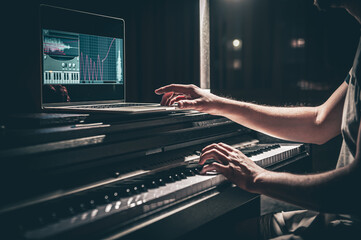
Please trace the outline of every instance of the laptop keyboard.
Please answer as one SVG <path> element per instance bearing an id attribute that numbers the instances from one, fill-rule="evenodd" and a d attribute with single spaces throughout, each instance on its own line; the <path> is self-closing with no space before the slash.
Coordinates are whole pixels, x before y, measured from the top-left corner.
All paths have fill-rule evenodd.
<path id="1" fill-rule="evenodd" d="M 126 107 L 143 106 L 149 106 L 150 104 L 131 103 L 130 103 L 124 103 L 120 104 L 112 104 L 96 105 L 92 105 L 76 106 L 73 108 L 84 108 L 97 109 L 114 108 Z"/>

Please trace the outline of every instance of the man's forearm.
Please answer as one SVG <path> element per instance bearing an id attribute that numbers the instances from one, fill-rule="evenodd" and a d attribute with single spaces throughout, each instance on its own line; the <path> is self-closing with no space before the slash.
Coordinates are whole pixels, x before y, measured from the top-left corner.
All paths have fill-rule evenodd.
<path id="1" fill-rule="evenodd" d="M 242 102 L 226 99 L 222 99 L 216 107 L 219 115 L 222 115 L 245 126 L 264 133 L 280 138 L 293 141 L 321 144 L 336 136 L 340 133 L 342 111 L 346 92 L 348 87 L 347 83 L 343 83 L 331 96 L 325 103 L 317 107 L 272 107 Z"/>
<path id="2" fill-rule="evenodd" d="M 348 166 L 346 167 L 324 173 L 308 175 L 299 175 L 284 173 L 266 171 L 256 177 L 254 183 L 252 191 L 295 204 L 306 208 L 324 212 L 345 213 L 360 213 L 359 201 L 361 200 L 359 195 L 356 190 L 357 186 L 355 186 L 359 181 L 359 175 L 355 170 Z"/>
<path id="3" fill-rule="evenodd" d="M 288 140 L 312 143 L 321 143 L 325 137 L 318 133 L 319 127 L 316 123 L 317 115 L 318 111 L 317 107 L 271 107 L 225 99 L 219 109 L 219 114 L 247 127 L 267 134 L 276 137 Z"/>
<path id="4" fill-rule="evenodd" d="M 332 95 L 325 103 L 318 107 L 297 107 L 293 108 L 273 107 L 269 107 L 226 99 L 207 92 L 193 85 L 183 85 L 173 84 L 160 88 L 155 91 L 158 94 L 163 94 L 161 105 L 171 105 L 177 102 L 180 109 L 191 109 L 215 115 L 222 115 L 238 123 L 255 130 L 263 132 L 270 135 L 289 140 L 320 144 L 325 142 L 334 137 L 340 133 L 342 111 L 345 96 L 347 89 L 347 83 L 343 83 Z"/>

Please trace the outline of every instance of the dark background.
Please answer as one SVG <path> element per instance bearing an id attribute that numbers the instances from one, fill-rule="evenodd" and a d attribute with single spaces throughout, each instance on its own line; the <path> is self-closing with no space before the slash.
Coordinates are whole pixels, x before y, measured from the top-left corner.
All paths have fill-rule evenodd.
<path id="1" fill-rule="evenodd" d="M 38 109 L 40 82 L 40 72 L 39 68 L 40 54 L 39 32 L 38 28 L 39 20 L 39 4 L 41 3 L 95 13 L 123 18 L 126 24 L 126 76 L 129 101 L 137 101 L 156 102 L 160 101 L 160 97 L 154 94 L 154 89 L 171 82 L 186 83 L 199 82 L 199 38 L 198 1 L 190 0 L 107 0 L 95 1 L 75 0 L 22 1 L 14 0 L 1 4 L 2 53 L 3 57 L 1 87 L 2 85 L 1 106 L 2 111 L 21 111 L 32 112 Z"/>
<path id="2" fill-rule="evenodd" d="M 343 10 L 335 9 L 325 12 L 319 12 L 313 5 L 313 0 L 210 0 L 211 38 L 211 87 L 214 92 L 235 98 L 264 104 L 287 105 L 314 105 L 322 103 L 342 82 L 352 65 L 360 34 L 358 23 Z M 33 112 L 38 110 L 40 82 L 40 72 L 39 68 L 40 56 L 38 6 L 42 3 L 117 17 L 125 19 L 126 25 L 126 76 L 129 101 L 157 102 L 161 98 L 153 93 L 155 88 L 170 83 L 193 83 L 199 86 L 199 4 L 197 0 L 103 0 L 99 1 L 71 0 L 24 1 L 14 0 L 1 3 L 1 52 L 2 56 L 1 71 L 1 112 Z M 315 158 L 324 157 L 314 167 L 320 171 L 334 166 L 334 161 L 328 162 L 328 158 L 337 159 L 340 137 L 325 145 L 314 149 Z M 236 51 L 231 48 L 233 39 L 240 39 L 243 47 Z M 291 46 L 292 42 L 301 39 L 305 43 L 295 48 Z M 323 149 L 328 149 L 327 156 L 323 155 Z"/>
<path id="3" fill-rule="evenodd" d="M 300 104 L 313 105 L 321 103 L 342 83 L 352 65 L 360 34 L 359 25 L 356 20 L 343 9 L 334 9 L 324 12 L 319 11 L 313 4 L 313 0 L 274 0 L 270 1 L 264 0 L 211 0 L 211 54 L 212 88 L 221 92 L 240 99 L 254 100 L 260 103 L 281 105 L 286 104 Z M 231 45 L 232 39 L 241 39 L 243 44 L 241 49 L 235 51 Z M 292 41 L 303 40 L 303 46 L 292 47 Z M 236 69 L 232 66 L 235 60 L 240 62 L 241 66 Z"/>

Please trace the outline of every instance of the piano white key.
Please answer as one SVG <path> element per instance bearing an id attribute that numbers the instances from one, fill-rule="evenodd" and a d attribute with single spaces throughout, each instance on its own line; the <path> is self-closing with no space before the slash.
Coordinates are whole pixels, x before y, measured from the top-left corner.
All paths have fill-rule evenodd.
<path id="1" fill-rule="evenodd" d="M 126 198 L 122 198 L 116 201 L 98 206 L 94 209 L 81 213 L 69 218 L 60 220 L 59 222 L 52 224 L 40 229 L 29 231 L 24 235 L 28 238 L 44 238 L 95 221 L 114 213 L 129 210 L 136 207 L 142 207 L 142 214 L 175 201 L 180 200 L 202 191 L 210 188 L 210 187 L 218 185 L 226 180 L 224 176 L 220 175 L 214 175 L 208 176 L 200 175 L 196 175 L 171 183 L 165 185 L 154 189 L 150 189 L 146 192 Z M 95 210 L 97 214 L 93 214 Z"/>
<path id="2" fill-rule="evenodd" d="M 218 174 L 219 175 L 200 175 L 190 176 L 185 179 L 179 180 L 154 189 L 148 189 L 148 191 L 130 197 L 122 198 L 116 201 L 97 206 L 96 209 L 92 209 L 73 216 L 66 219 L 62 219 L 55 223 L 51 224 L 39 229 L 31 230 L 25 233 L 25 237 L 30 238 L 41 238 L 50 237 L 57 234 L 89 223 L 119 212 L 126 211 L 127 215 L 131 214 L 132 209 L 136 209 L 138 214 L 140 215 L 176 201 L 181 200 L 220 184 L 227 179 L 222 175 Z M 263 167 L 273 164 L 279 161 L 285 160 L 285 157 L 291 157 L 300 152 L 301 144 L 295 144 L 283 145 L 281 144 L 279 148 L 269 150 L 249 158 L 254 161 L 259 165 Z"/>
<path id="3" fill-rule="evenodd" d="M 293 144 L 291 145 L 282 145 L 278 148 L 269 150 L 254 156 L 251 156 L 250 159 L 257 163 L 259 165 L 263 167 L 268 166 L 270 165 L 289 158 L 299 153 L 299 150 L 302 145 L 300 144 Z"/>

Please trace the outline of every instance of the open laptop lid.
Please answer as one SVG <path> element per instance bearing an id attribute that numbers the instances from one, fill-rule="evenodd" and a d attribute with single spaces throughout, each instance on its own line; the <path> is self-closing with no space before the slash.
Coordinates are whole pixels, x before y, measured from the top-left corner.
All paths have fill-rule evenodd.
<path id="1" fill-rule="evenodd" d="M 41 53 L 42 94 L 42 108 L 54 106 L 63 106 L 96 103 L 115 102 L 125 101 L 125 57 L 124 44 L 125 28 L 123 19 L 104 16 L 61 8 L 41 4 L 40 9 Z"/>

